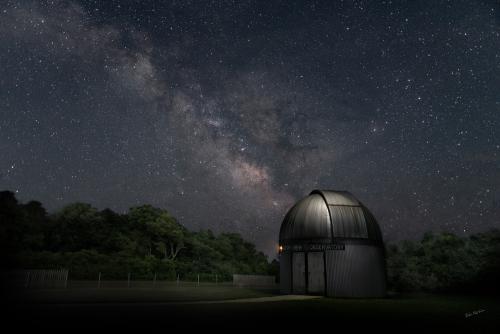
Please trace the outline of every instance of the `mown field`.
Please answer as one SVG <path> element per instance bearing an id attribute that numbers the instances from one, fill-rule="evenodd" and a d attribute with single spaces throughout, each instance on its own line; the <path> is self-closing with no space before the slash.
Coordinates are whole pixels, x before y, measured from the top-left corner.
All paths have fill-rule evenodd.
<path id="1" fill-rule="evenodd" d="M 90 284 L 74 283 L 67 289 L 29 289 L 22 291 L 17 299 L 25 304 L 74 304 L 113 303 L 177 303 L 203 301 L 214 301 L 247 298 L 254 298 L 275 295 L 279 292 L 274 289 L 251 289 L 234 287 L 229 283 L 215 284 L 203 283 L 198 287 L 196 282 L 183 282 L 178 286 L 174 283 L 159 283 L 155 286 L 148 282 L 141 284 L 134 281 L 129 289 L 126 282 L 113 281 L 115 282 L 103 282 L 101 288 L 97 288 L 95 283 Z"/>
<path id="2" fill-rule="evenodd" d="M 276 296 L 276 290 L 260 290 L 212 285 L 208 286 L 172 286 L 156 288 L 82 288 L 33 290 L 25 291 L 21 297 L 11 302 L 9 309 L 4 315 L 20 329 L 27 327 L 87 328 L 96 329 L 107 327 L 145 330 L 151 328 L 186 330 L 195 328 L 228 330 L 249 330 L 274 329 L 288 331 L 303 328 L 312 331 L 326 331 L 331 332 L 367 328 L 371 331 L 382 332 L 409 332 L 414 330 L 429 332 L 466 332 L 470 333 L 497 332 L 500 325 L 500 304 L 497 298 L 490 297 L 413 294 L 409 295 L 392 295 L 384 299 L 349 299 L 327 298 L 293 301 L 221 303 L 220 300 L 230 300 Z"/>

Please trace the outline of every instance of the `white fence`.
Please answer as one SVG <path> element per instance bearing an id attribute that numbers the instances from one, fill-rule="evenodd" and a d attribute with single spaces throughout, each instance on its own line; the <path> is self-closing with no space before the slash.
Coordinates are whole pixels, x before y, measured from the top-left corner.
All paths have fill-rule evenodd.
<path id="1" fill-rule="evenodd" d="M 274 287 L 276 284 L 275 276 L 257 275 L 245 275 L 233 274 L 233 285 L 240 287 Z"/>
<path id="2" fill-rule="evenodd" d="M 202 282 L 198 274 L 196 281 L 181 281 L 178 275 L 176 281 L 161 281 L 156 279 L 156 273 L 151 280 L 131 280 L 131 273 L 128 273 L 127 280 L 117 281 L 101 281 L 101 272 L 95 280 L 76 280 L 68 281 L 68 269 L 58 269 L 54 270 L 46 269 L 37 269 L 35 270 L 22 270 L 12 271 L 3 277 L 5 282 L 11 287 L 24 288 L 132 288 L 168 288 L 174 286 L 190 287 L 209 286 L 229 286 L 240 287 L 263 288 L 276 288 L 276 282 L 275 276 L 257 275 L 248 275 L 234 274 L 232 282 L 220 282 L 218 275 L 215 275 L 215 282 Z"/>
<path id="3" fill-rule="evenodd" d="M 67 287 L 68 277 L 68 269 L 59 269 L 57 270 L 24 270 L 24 286 L 27 288 L 63 288 Z"/>

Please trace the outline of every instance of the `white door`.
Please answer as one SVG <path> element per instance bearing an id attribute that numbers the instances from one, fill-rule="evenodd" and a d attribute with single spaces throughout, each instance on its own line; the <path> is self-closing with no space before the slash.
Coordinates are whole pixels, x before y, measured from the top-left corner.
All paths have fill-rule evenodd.
<path id="1" fill-rule="evenodd" d="M 323 252 L 308 252 L 308 293 L 313 294 L 321 294 L 321 295 L 325 293 L 324 270 L 324 263 Z"/>
<path id="2" fill-rule="evenodd" d="M 305 254 L 302 252 L 294 252 L 292 255 L 292 264 L 293 268 L 292 272 L 293 290 L 292 292 L 295 294 L 304 294 L 306 291 L 305 286 Z"/>

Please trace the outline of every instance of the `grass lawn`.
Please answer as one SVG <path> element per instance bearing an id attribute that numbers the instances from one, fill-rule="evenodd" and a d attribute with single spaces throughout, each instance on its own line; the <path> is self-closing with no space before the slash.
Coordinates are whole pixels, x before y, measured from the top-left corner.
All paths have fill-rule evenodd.
<path id="1" fill-rule="evenodd" d="M 28 290 L 21 295 L 23 301 L 37 303 L 52 303 L 67 304 L 90 303 L 164 303 L 183 302 L 206 301 L 263 297 L 273 295 L 272 291 L 248 289 L 214 285 L 212 286 L 190 287 L 181 286 L 181 287 L 172 286 L 157 288 L 104 288 L 58 289 Z"/>
<path id="2" fill-rule="evenodd" d="M 17 305 L 12 317 L 21 323 L 23 319 L 30 319 L 30 323 L 39 326 L 67 322 L 73 325 L 86 326 L 98 323 L 105 326 L 133 328 L 137 326 L 142 327 L 180 328 L 205 327 L 240 329 L 276 328 L 287 331 L 305 327 L 309 329 L 306 333 L 324 328 L 330 333 L 347 327 L 351 329 L 367 328 L 373 330 L 405 333 L 416 330 L 430 332 L 466 332 L 470 333 L 497 332 L 500 327 L 500 303 L 496 297 L 485 297 L 437 295 L 400 295 L 382 299 L 347 299 L 325 298 L 296 301 L 286 301 L 255 303 L 227 303 L 189 304 L 176 302 L 215 301 L 233 299 L 263 297 L 273 295 L 273 291 L 264 291 L 224 286 L 179 287 L 172 286 L 154 289 L 140 288 L 89 289 L 31 290 L 24 295 L 24 303 Z"/>

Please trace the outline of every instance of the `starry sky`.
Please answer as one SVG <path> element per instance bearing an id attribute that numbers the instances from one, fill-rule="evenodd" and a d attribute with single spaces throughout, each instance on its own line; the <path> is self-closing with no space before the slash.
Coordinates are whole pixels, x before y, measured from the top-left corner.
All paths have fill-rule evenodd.
<path id="1" fill-rule="evenodd" d="M 71 202 L 84 202 L 125 213 L 129 207 L 147 203 L 169 210 L 186 228 L 240 233 L 267 254 L 274 257 L 281 220 L 291 205 L 314 189 L 350 190 L 377 216 L 386 242 L 419 237 L 426 231 L 448 231 L 464 235 L 500 226 L 500 5 L 498 1 L 461 0 L 395 1 L 55 1 L 0 1 L 0 189 L 14 190 L 21 201 L 39 200 L 52 212 Z"/>

